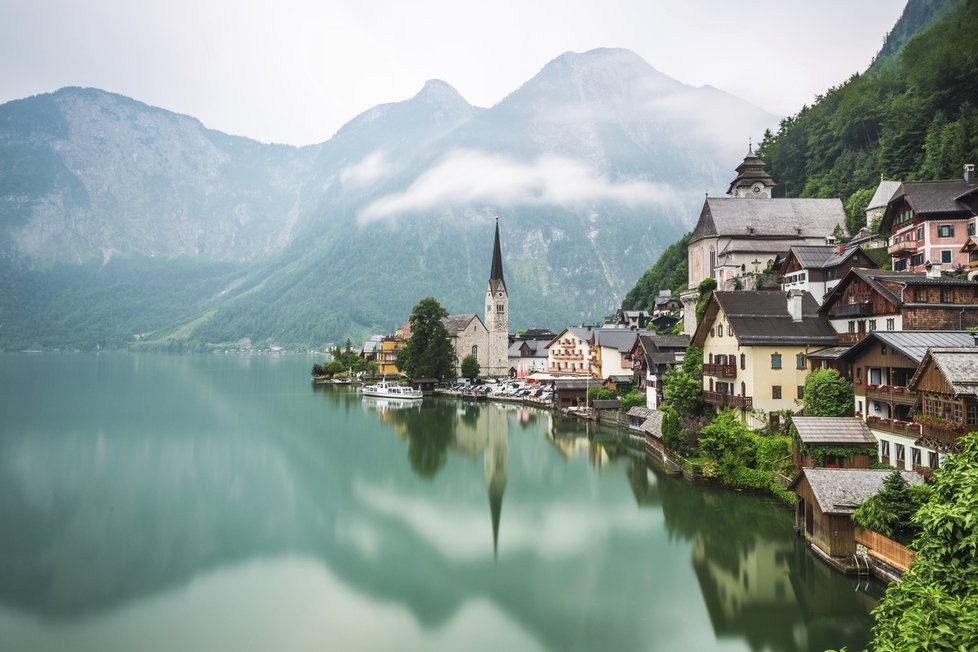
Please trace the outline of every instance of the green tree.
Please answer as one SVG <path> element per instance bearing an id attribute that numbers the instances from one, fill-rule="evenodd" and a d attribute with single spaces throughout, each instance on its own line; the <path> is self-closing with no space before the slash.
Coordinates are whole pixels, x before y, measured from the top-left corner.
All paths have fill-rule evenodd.
<path id="1" fill-rule="evenodd" d="M 681 414 L 692 415 L 702 414 L 704 407 L 702 398 L 703 388 L 703 349 L 698 347 L 688 347 L 682 365 L 671 368 L 663 376 L 663 389 L 666 403 L 672 406 Z"/>
<path id="2" fill-rule="evenodd" d="M 412 336 L 405 344 L 398 355 L 398 367 L 409 376 L 415 378 L 431 378 L 442 380 L 455 378 L 455 354 L 446 328 L 442 320 L 449 313 L 432 297 L 426 297 L 413 307 L 410 318 Z"/>
<path id="3" fill-rule="evenodd" d="M 805 416 L 851 416 L 854 411 L 854 393 L 852 383 L 839 376 L 838 372 L 833 369 L 820 369 L 809 374 L 805 379 L 803 406 Z"/>
<path id="4" fill-rule="evenodd" d="M 688 452 L 686 444 L 685 433 L 679 416 L 676 410 L 670 405 L 667 405 L 662 408 L 663 415 L 661 425 L 662 439 L 666 446 L 684 455 Z"/>
<path id="5" fill-rule="evenodd" d="M 632 390 L 624 394 L 619 397 L 620 403 L 619 411 L 626 412 L 633 407 L 645 407 L 646 403 L 646 394 L 633 388 Z"/>
<path id="6" fill-rule="evenodd" d="M 696 323 L 699 324 L 717 286 L 717 281 L 712 278 L 705 278 L 699 284 L 697 288 L 698 292 L 698 297 L 696 307 Z"/>
<path id="7" fill-rule="evenodd" d="M 912 544 L 917 553 L 902 581 L 890 584 L 875 613 L 874 649 L 880 652 L 939 650 L 978 650 L 978 433 L 973 432 L 960 438 L 961 452 L 949 455 L 944 465 L 934 473 L 934 481 L 927 501 L 912 519 L 922 530 Z"/>
<path id="8" fill-rule="evenodd" d="M 480 373 L 481 369 L 480 365 L 476 356 L 469 354 L 463 358 L 461 365 L 461 375 L 462 377 L 470 380 L 478 377 Z"/>
<path id="9" fill-rule="evenodd" d="M 866 210 L 876 190 L 875 188 L 862 188 L 854 192 L 845 203 L 846 225 L 849 231 L 850 235 L 855 236 L 858 231 L 866 225 Z"/>
<path id="10" fill-rule="evenodd" d="M 860 526 L 873 530 L 887 537 L 908 543 L 919 530 L 910 520 L 919 507 L 909 485 L 898 470 L 894 470 L 885 480 L 879 492 L 862 503 L 853 514 L 853 521 Z"/>

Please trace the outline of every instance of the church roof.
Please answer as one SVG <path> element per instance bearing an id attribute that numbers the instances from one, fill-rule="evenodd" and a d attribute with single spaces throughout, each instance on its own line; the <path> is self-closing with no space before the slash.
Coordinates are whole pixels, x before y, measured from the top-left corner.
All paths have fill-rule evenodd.
<path id="1" fill-rule="evenodd" d="M 877 208 L 885 207 L 897 192 L 901 185 L 901 181 L 889 180 L 881 180 L 877 189 L 870 201 L 866 210 L 871 210 Z"/>
<path id="2" fill-rule="evenodd" d="M 450 337 L 456 337 L 459 331 L 463 331 L 473 319 L 478 320 L 481 325 L 482 323 L 481 319 L 475 314 L 465 314 L 461 315 L 450 315 L 441 320 L 445 326 Z M 482 329 L 485 329 L 484 324 Z"/>
<path id="3" fill-rule="evenodd" d="M 845 212 L 840 199 L 798 198 L 717 198 L 708 197 L 705 201 L 696 227 L 689 243 L 711 236 L 778 239 L 821 238 L 830 236 L 837 225 L 845 225 Z"/>
<path id="4" fill-rule="evenodd" d="M 495 228 L 495 233 L 489 283 L 493 293 L 501 286 L 503 291 L 506 291 L 506 287 L 503 274 L 503 268 L 500 242 L 498 218 L 497 217 Z"/>

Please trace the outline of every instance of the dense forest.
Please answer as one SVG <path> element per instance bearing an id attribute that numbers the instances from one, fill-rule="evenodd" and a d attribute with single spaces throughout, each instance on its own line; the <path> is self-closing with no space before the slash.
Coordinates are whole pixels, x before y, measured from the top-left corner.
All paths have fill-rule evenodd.
<path id="1" fill-rule="evenodd" d="M 815 103 L 781 122 L 777 133 L 767 132 L 757 151 L 776 182 L 774 197 L 839 197 L 844 201 L 850 233 L 865 226 L 865 209 L 881 179 L 922 180 L 959 178 L 965 163 L 978 163 L 978 0 L 910 0 L 869 69 L 817 97 Z M 686 287 L 687 261 L 685 257 L 689 234 L 666 250 L 651 269 L 647 270 L 623 300 L 623 309 L 649 309 L 660 289 L 681 290 Z"/>
<path id="2" fill-rule="evenodd" d="M 955 2 L 910 2 L 900 22 L 917 27 L 929 18 L 940 17 L 907 41 L 905 30 L 895 31 L 869 70 L 830 90 L 813 104 L 781 122 L 778 134 L 767 133 L 757 152 L 776 181 L 775 196 L 840 197 L 847 205 L 850 231 L 864 226 L 864 209 L 880 179 L 917 180 L 957 178 L 964 164 L 978 159 L 978 0 L 959 0 Z"/>

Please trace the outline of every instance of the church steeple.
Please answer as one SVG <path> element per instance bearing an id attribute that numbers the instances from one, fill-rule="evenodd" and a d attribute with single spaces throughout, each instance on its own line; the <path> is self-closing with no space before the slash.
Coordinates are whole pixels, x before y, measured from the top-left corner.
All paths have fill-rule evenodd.
<path id="1" fill-rule="evenodd" d="M 731 183 L 726 194 L 736 197 L 771 197 L 772 189 L 775 185 L 772 177 L 766 171 L 764 161 L 755 155 L 752 148 L 752 142 L 749 142 L 748 152 L 742 163 L 736 167 L 738 175 Z"/>
<path id="2" fill-rule="evenodd" d="M 489 279 L 491 286 L 493 281 L 499 281 L 505 291 L 505 283 L 503 273 L 502 257 L 500 243 L 498 215 L 497 215 L 495 229 L 495 235 L 492 258 L 491 269 Z"/>

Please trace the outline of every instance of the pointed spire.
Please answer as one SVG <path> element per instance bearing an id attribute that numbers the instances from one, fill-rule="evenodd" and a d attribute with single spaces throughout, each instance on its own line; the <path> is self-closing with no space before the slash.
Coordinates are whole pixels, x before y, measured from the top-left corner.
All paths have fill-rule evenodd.
<path id="1" fill-rule="evenodd" d="M 752 147 L 752 137 L 749 137 L 749 141 L 748 156 L 752 156 L 754 155 Z"/>
<path id="2" fill-rule="evenodd" d="M 489 280 L 492 281 L 496 280 L 501 281 L 505 284 L 503 273 L 502 259 L 500 243 L 499 228 L 499 219 L 497 214 L 496 219 L 495 236 L 492 259 L 491 270 Z"/>

